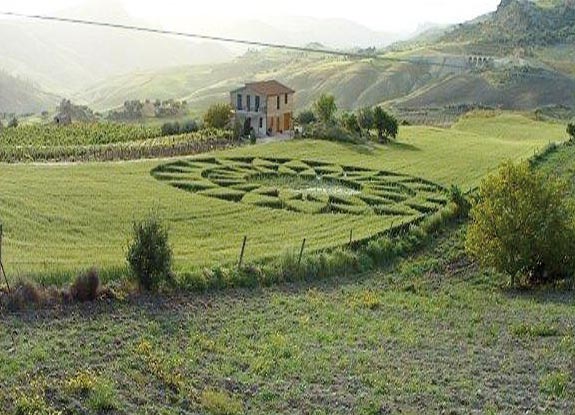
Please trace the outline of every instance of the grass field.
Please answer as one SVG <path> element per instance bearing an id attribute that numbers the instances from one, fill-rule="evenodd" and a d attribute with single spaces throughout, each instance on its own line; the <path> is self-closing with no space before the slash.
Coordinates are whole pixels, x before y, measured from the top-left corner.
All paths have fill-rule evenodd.
<path id="1" fill-rule="evenodd" d="M 345 244 L 352 228 L 355 239 L 366 238 L 412 217 L 343 214 L 315 215 L 236 203 L 179 190 L 151 176 L 151 170 L 170 161 L 154 161 L 52 165 L 2 165 L 0 177 L 0 220 L 4 223 L 5 237 L 3 257 L 8 274 L 12 277 L 34 274 L 36 278 L 53 279 L 53 273 L 65 280 L 80 269 L 94 265 L 106 269 L 124 267 L 124 253 L 132 222 L 155 209 L 167 221 L 175 253 L 175 269 L 179 271 L 237 261 L 243 235 L 249 236 L 245 260 L 251 261 L 274 255 L 299 246 L 303 238 L 307 238 L 307 250 L 313 250 Z M 549 142 L 564 138 L 564 126 L 537 122 L 518 114 L 500 114 L 496 116 L 481 114 L 466 118 L 448 130 L 424 127 L 403 127 L 398 141 L 389 146 L 344 144 L 305 140 L 244 147 L 212 154 L 216 157 L 240 157 L 305 159 L 380 171 L 384 170 L 419 177 L 443 186 L 457 184 L 465 190 L 476 186 L 481 178 L 504 160 L 530 157 Z"/>
<path id="2" fill-rule="evenodd" d="M 323 283 L 286 285 L 264 290 L 238 290 L 197 296 L 141 297 L 113 303 L 102 301 L 96 304 L 14 315 L 3 315 L 0 327 L 0 412 L 11 413 L 89 413 L 146 414 L 341 414 L 422 413 L 573 413 L 575 409 L 575 350 L 573 293 L 534 292 L 522 293 L 501 289 L 502 276 L 479 270 L 467 261 L 463 251 L 464 226 L 447 231 L 423 252 L 381 272 L 362 276 L 345 275 Z"/>

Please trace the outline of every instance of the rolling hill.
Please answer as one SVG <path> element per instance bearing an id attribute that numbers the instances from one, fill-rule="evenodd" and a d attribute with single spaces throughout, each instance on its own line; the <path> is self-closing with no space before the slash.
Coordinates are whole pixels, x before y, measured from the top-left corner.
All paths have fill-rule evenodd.
<path id="1" fill-rule="evenodd" d="M 15 19 L 0 19 L 0 38 L 12 40 L 0 43 L 0 68 L 8 72 L 33 81 L 49 91 L 65 95 L 112 76 L 143 69 L 154 70 L 186 64 L 201 64 L 222 62 L 232 59 L 234 55 L 224 45 L 211 42 L 196 42 L 178 38 L 69 24 Z M 58 13 L 59 16 L 135 25 L 147 25 L 146 23 L 132 18 L 116 0 L 92 1 L 81 6 Z"/>
<path id="2" fill-rule="evenodd" d="M 115 108 L 132 99 L 186 99 L 195 113 L 201 113 L 212 103 L 228 99 L 228 91 L 247 81 L 273 78 L 288 84 L 297 90 L 298 108 L 306 108 L 321 93 L 334 93 L 341 109 L 352 109 L 384 103 L 400 111 L 482 106 L 521 110 L 552 106 L 575 107 L 575 2 L 571 0 L 503 0 L 496 11 L 463 24 L 447 27 L 432 27 L 411 39 L 379 50 L 378 58 L 350 59 L 298 52 L 286 52 L 275 50 L 251 50 L 238 57 L 226 61 L 225 51 L 219 55 L 224 62 L 212 63 L 217 50 L 204 56 L 198 51 L 178 52 L 185 49 L 183 41 L 170 39 L 167 43 L 160 38 L 105 31 L 97 32 L 93 42 L 105 40 L 107 48 L 99 48 L 79 35 L 76 39 L 69 39 L 63 27 L 60 33 L 52 32 L 49 42 L 37 32 L 49 29 L 36 24 L 31 31 L 23 30 L 22 23 L 0 24 L 0 35 L 7 30 L 22 30 L 19 36 L 32 46 L 23 48 L 15 44 L 0 44 L 1 63 L 34 80 L 48 90 L 59 90 L 62 94 L 100 110 Z M 37 65 L 22 64 L 31 56 L 42 56 L 43 50 L 50 50 L 50 56 L 39 60 Z M 293 19 L 291 27 L 309 27 L 309 21 Z M 212 59 L 211 63 L 190 65 L 184 56 L 193 56 L 196 63 Z M 130 19 L 120 10 L 114 13 L 118 19 Z M 344 32 L 353 31 L 355 26 L 344 25 Z M 245 27 L 239 27 L 238 32 L 248 36 Z M 330 28 L 335 22 L 324 22 Z M 135 61 L 140 68 L 133 71 Z M 66 90 L 57 87 L 66 83 Z M 478 63 L 477 57 L 486 60 Z"/>
<path id="3" fill-rule="evenodd" d="M 203 111 L 210 103 L 227 99 L 227 91 L 246 81 L 273 78 L 288 84 L 297 90 L 298 108 L 308 107 L 319 93 L 334 93 L 341 109 L 351 109 L 383 103 L 398 109 L 439 108 L 454 106 L 486 106 L 523 110 L 556 105 L 575 106 L 575 48 L 572 37 L 575 32 L 575 7 L 572 1 L 554 1 L 504 0 L 496 11 L 467 23 L 449 28 L 435 28 L 420 34 L 410 42 L 403 42 L 381 51 L 382 59 L 347 59 L 310 54 L 267 50 L 252 51 L 230 62 L 207 66 L 184 66 L 161 71 L 143 71 L 112 78 L 96 84 L 79 94 L 77 98 L 102 110 L 121 105 L 125 99 L 185 98 L 197 112 Z M 469 59 L 478 56 L 485 58 L 484 64 Z"/>
<path id="4" fill-rule="evenodd" d="M 31 83 L 12 76 L 0 70 L 0 113 L 16 113 L 39 112 L 46 110 L 51 110 L 57 103 L 59 99 L 56 95 L 47 93 L 41 90 L 35 85 Z"/>

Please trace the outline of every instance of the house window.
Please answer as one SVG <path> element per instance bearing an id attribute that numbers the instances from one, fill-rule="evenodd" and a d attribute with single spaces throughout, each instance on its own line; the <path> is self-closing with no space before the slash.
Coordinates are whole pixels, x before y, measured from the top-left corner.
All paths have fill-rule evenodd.
<path id="1" fill-rule="evenodd" d="M 259 120 L 259 128 L 262 129 L 263 127 L 263 117 L 260 117 Z"/>
<path id="2" fill-rule="evenodd" d="M 285 103 L 287 106 L 288 102 L 288 94 L 285 94 Z"/>
<path id="3" fill-rule="evenodd" d="M 258 112 L 259 112 L 260 106 L 260 96 L 256 96 L 255 99 L 255 111 Z"/>
<path id="4" fill-rule="evenodd" d="M 237 108 L 238 110 L 242 110 L 242 96 L 241 94 L 237 94 Z"/>
<path id="5" fill-rule="evenodd" d="M 281 97 L 277 96 L 277 108 L 279 111 L 280 107 L 280 98 Z"/>
<path id="6" fill-rule="evenodd" d="M 249 95 L 247 95 L 247 111 L 251 111 L 251 96 Z"/>

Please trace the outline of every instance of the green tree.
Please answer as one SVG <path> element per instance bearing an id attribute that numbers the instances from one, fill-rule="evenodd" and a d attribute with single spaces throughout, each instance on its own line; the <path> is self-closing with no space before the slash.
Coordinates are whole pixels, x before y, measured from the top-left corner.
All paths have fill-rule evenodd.
<path id="1" fill-rule="evenodd" d="M 358 123 L 361 129 L 366 131 L 368 136 L 370 130 L 374 128 L 374 113 L 373 109 L 369 107 L 358 109 L 357 116 Z"/>
<path id="2" fill-rule="evenodd" d="M 361 133 L 361 129 L 358 122 L 357 116 L 353 113 L 350 113 L 346 112 L 342 115 L 341 119 L 341 123 L 346 130 L 352 133 Z"/>
<path id="3" fill-rule="evenodd" d="M 374 125 L 378 132 L 378 141 L 385 143 L 391 138 L 396 138 L 398 131 L 399 126 L 397 120 L 390 114 L 385 111 L 381 106 L 376 106 L 373 113 L 374 117 Z"/>
<path id="4" fill-rule="evenodd" d="M 574 141 L 575 141 L 575 123 L 569 123 L 567 127 L 567 132 L 570 137 L 571 140 Z"/>
<path id="5" fill-rule="evenodd" d="M 540 283 L 571 276 L 574 269 L 575 241 L 575 229 L 573 225 L 573 210 L 565 202 L 567 194 L 565 183 L 533 171 L 527 162 L 516 165 L 509 162 L 502 166 L 498 173 L 487 178 L 481 183 L 478 200 L 474 204 L 470 213 L 472 220 L 467 232 L 466 247 L 469 253 L 478 260 L 482 265 L 492 267 L 511 276 L 513 286 L 517 277 L 526 276 L 529 283 Z"/>
<path id="6" fill-rule="evenodd" d="M 297 123 L 302 126 L 305 126 L 313 123 L 317 121 L 317 120 L 313 111 L 309 110 L 305 110 L 301 112 L 300 112 L 296 118 Z"/>
<path id="7" fill-rule="evenodd" d="M 333 95 L 322 94 L 317 101 L 313 104 L 314 113 L 321 122 L 325 124 L 333 123 L 335 112 L 336 114 L 337 108 L 335 98 Z"/>
<path id="8" fill-rule="evenodd" d="M 226 128 L 229 126 L 232 115 L 232 107 L 228 104 L 221 103 L 210 106 L 208 110 L 204 116 L 204 122 L 207 127 L 222 129 Z"/>

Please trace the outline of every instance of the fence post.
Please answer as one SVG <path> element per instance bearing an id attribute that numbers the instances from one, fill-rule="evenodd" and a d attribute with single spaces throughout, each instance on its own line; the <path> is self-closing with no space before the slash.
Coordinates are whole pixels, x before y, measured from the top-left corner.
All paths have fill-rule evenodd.
<path id="1" fill-rule="evenodd" d="M 244 236 L 241 250 L 240 255 L 238 266 L 238 268 L 239 270 L 242 266 L 245 249 L 247 241 L 247 236 Z"/>
<path id="2" fill-rule="evenodd" d="M 306 240 L 304 237 L 301 248 L 299 255 L 298 262 L 298 266 L 300 266 L 306 242 Z"/>
<path id="3" fill-rule="evenodd" d="M 353 229 L 354 228 L 350 229 L 350 233 L 349 244 L 351 246 L 353 242 Z"/>
<path id="4" fill-rule="evenodd" d="M 11 293 L 11 289 L 4 268 L 2 260 L 2 252 L 3 232 L 3 224 L 0 223 L 0 271 L 4 277 L 5 282 L 9 293 Z"/>

